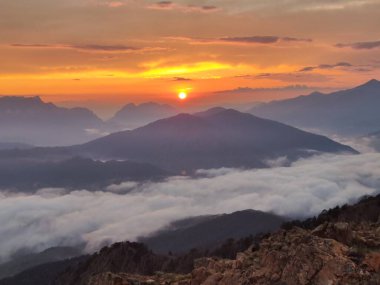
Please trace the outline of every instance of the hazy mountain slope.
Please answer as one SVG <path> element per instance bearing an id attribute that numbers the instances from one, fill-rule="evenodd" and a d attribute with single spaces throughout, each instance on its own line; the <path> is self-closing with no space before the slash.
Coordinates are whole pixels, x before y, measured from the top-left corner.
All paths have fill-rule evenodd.
<path id="1" fill-rule="evenodd" d="M 281 101 L 274 101 L 269 103 L 256 106 L 250 110 L 250 113 L 258 116 L 283 122 L 297 127 L 318 130 L 328 133 L 346 135 L 364 135 L 380 129 L 380 114 L 379 110 L 380 102 L 380 81 L 372 80 L 362 85 L 348 90 L 339 91 L 329 94 L 313 93 L 309 95 Z"/>
<path id="2" fill-rule="evenodd" d="M 211 110 L 200 115 L 181 114 L 167 119 L 160 120 L 135 130 L 116 133 L 73 148 L 76 152 L 104 159 L 127 159 L 154 164 L 164 169 L 177 170 L 192 170 L 202 168 L 241 167 L 265 167 L 264 159 L 286 156 L 292 159 L 302 156 L 310 155 L 310 152 L 355 152 L 351 148 L 335 142 L 325 137 L 311 134 L 283 124 L 269 120 L 262 119 L 246 113 L 241 113 L 231 109 L 222 109 L 218 112 Z"/>
<path id="3" fill-rule="evenodd" d="M 13 258 L 9 261 L 0 265 L 0 279 L 4 279 L 6 277 L 13 276 L 17 274 L 30 268 L 35 267 L 39 265 L 72 258 L 83 254 L 81 250 L 77 248 L 67 247 L 54 247 L 56 248 L 51 248 L 39 253 L 20 254 L 20 255 Z"/>
<path id="4" fill-rule="evenodd" d="M 21 149 L 29 149 L 34 147 L 31 145 L 20 143 L 4 142 L 0 142 L 0 150 L 4 150 Z"/>
<path id="5" fill-rule="evenodd" d="M 13 277 L 9 277 L 2 280 L 0 280 L 0 285 L 51 285 L 56 277 L 62 272 L 66 270 L 71 266 L 75 266 L 79 263 L 83 262 L 89 257 L 85 256 L 81 256 L 76 258 L 63 260 L 49 263 L 42 264 L 32 268 L 26 270 L 20 273 Z"/>
<path id="6" fill-rule="evenodd" d="M 149 102 L 138 105 L 132 103 L 125 106 L 118 111 L 108 122 L 115 125 L 119 128 L 129 129 L 133 129 L 147 124 L 157 120 L 173 116 L 179 112 L 173 107 L 169 105 L 165 104 L 160 104 L 152 102 Z"/>
<path id="7" fill-rule="evenodd" d="M 51 103 L 45 103 L 38 97 L 16 97 L 6 96 L 0 98 L 0 141 L 5 142 L 10 142 L 14 141 L 36 145 L 68 145 L 86 142 L 100 136 L 95 134 L 97 130 L 104 127 L 104 123 L 93 113 L 87 109 L 83 108 L 76 108 L 70 109 L 58 107 Z"/>
<path id="8" fill-rule="evenodd" d="M 43 188 L 56 188 L 75 189 L 102 190 L 107 186 L 131 180 L 134 181 L 153 180 L 163 178 L 169 175 L 169 173 L 149 164 L 138 163 L 126 161 L 110 161 L 104 162 L 76 157 L 67 160 L 57 161 L 41 161 L 30 159 L 5 159 L 0 160 L 0 189 L 7 190 L 30 192 Z"/>
<path id="9" fill-rule="evenodd" d="M 284 222 L 285 218 L 272 214 L 251 210 L 246 210 L 229 214 L 191 218 L 173 223 L 169 228 L 158 232 L 149 237 L 141 238 L 140 241 L 147 245 L 151 249 L 155 252 L 162 253 L 167 253 L 170 251 L 174 253 L 178 253 L 187 251 L 193 248 L 214 248 L 221 245 L 222 242 L 230 238 L 236 239 L 251 235 L 270 232 L 279 229 Z"/>

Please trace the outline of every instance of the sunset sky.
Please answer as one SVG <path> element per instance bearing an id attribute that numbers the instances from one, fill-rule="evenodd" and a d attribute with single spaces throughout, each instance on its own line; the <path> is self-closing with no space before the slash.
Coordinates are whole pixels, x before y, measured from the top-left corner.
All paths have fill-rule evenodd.
<path id="1" fill-rule="evenodd" d="M 177 95 L 180 91 L 189 93 L 187 100 L 204 104 L 240 103 L 271 100 L 309 93 L 314 90 L 329 91 L 356 85 L 373 78 L 380 79 L 380 0 L 186 0 L 160 1 L 138 0 L 0 0 L 0 95 L 40 95 L 46 100 L 66 105 L 77 105 L 102 106 L 131 102 L 157 101 L 177 104 Z"/>

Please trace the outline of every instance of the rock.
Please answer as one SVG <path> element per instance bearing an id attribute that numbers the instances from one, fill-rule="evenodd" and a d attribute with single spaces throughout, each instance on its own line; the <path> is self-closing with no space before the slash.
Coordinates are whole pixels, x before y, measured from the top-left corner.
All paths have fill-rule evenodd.
<path id="1" fill-rule="evenodd" d="M 380 273 L 380 252 L 372 252 L 374 253 L 369 253 L 369 254 L 365 256 L 365 258 L 363 262 L 363 264 L 367 265 L 369 269 L 374 271 L 378 273 Z"/>

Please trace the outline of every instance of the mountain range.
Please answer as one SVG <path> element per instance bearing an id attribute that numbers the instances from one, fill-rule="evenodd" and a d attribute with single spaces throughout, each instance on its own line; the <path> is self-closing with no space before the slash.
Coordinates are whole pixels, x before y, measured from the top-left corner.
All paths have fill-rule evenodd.
<path id="1" fill-rule="evenodd" d="M 31 97 L 3 96 L 0 99 L 0 130 L 1 134 L 0 143 L 17 143 L 41 146 L 65 146 L 84 143 L 111 133 L 122 130 L 138 128 L 157 120 L 171 117 L 179 113 L 177 109 L 169 105 L 151 102 L 139 104 L 128 104 L 123 107 L 108 121 L 104 121 L 87 108 L 64 108 L 51 103 L 43 102 L 39 96 Z M 319 133 L 346 135 L 363 135 L 380 130 L 379 120 L 380 116 L 377 107 L 380 103 L 380 82 L 374 79 L 366 83 L 351 89 L 325 94 L 315 92 L 309 95 L 290 99 L 255 105 L 249 112 L 257 116 L 282 122 L 297 127 Z"/>
<path id="2" fill-rule="evenodd" d="M 79 146 L 75 146 L 69 149 L 79 154 L 100 159 L 124 159 L 153 164 L 161 168 L 174 171 L 191 171 L 197 169 L 203 169 L 227 167 L 241 167 L 249 168 L 266 166 L 265 160 L 286 156 L 291 160 L 318 152 L 337 153 L 342 152 L 355 153 L 353 149 L 335 142 L 328 138 L 303 131 L 281 123 L 257 117 L 247 113 L 242 113 L 232 109 L 215 108 L 204 112 L 193 114 L 181 114 L 154 122 L 143 127 L 130 131 L 125 131 L 112 134 Z"/>
<path id="3" fill-rule="evenodd" d="M 119 129 L 134 129 L 142 126 L 154 121 L 172 116 L 179 113 L 175 108 L 167 104 L 160 104 L 153 102 L 141 103 L 143 104 L 138 105 L 131 103 L 126 105 L 119 110 L 108 122 L 115 125 Z"/>
<path id="4" fill-rule="evenodd" d="M 207 111 L 193 114 L 181 114 L 154 122 L 135 130 L 118 132 L 83 144 L 69 147 L 43 147 L 21 150 L 10 150 L 0 151 L 0 157 L 3 161 L 28 159 L 39 160 L 65 160 L 77 156 L 98 160 L 127 160 L 133 162 L 146 163 L 177 174 L 187 172 L 191 173 L 198 169 L 205 169 L 226 167 L 249 168 L 257 168 L 268 167 L 268 160 L 284 157 L 289 161 L 319 153 L 357 153 L 351 147 L 340 144 L 326 137 L 303 131 L 287 125 L 266 119 L 262 119 L 247 113 L 242 113 L 232 109 L 214 108 Z"/>
<path id="5" fill-rule="evenodd" d="M 38 96 L 30 97 L 2 96 L 0 99 L 0 131 L 2 134 L 0 138 L 0 149 L 17 147 L 21 147 L 25 144 L 41 146 L 64 146 L 83 143 L 91 140 L 111 132 L 139 127 L 159 119 L 177 114 L 177 110 L 169 105 L 155 103 L 151 102 L 138 105 L 132 104 L 128 104 L 119 111 L 108 121 L 104 121 L 91 111 L 85 108 L 66 108 L 60 107 L 52 103 L 45 102 Z"/>
<path id="6" fill-rule="evenodd" d="M 231 109 L 214 108 L 209 110 L 192 114 L 179 114 L 169 118 L 159 120 L 137 129 L 118 132 L 91 141 L 87 143 L 64 147 L 33 147 L 21 144 L 3 144 L 4 148 L 0 152 L 0 188 L 12 191 L 31 192 L 48 187 L 56 188 L 100 190 L 112 184 L 119 184 L 125 181 L 144 181 L 161 179 L 173 175 L 194 174 L 196 170 L 227 167 L 240 168 L 264 168 L 272 165 L 270 161 L 285 157 L 288 164 L 296 159 L 320 153 L 357 153 L 354 149 L 336 142 L 326 137 L 303 131 L 287 125 Z M 40 106 L 41 100 L 34 98 L 35 104 Z"/>
<path id="7" fill-rule="evenodd" d="M 43 102 L 40 97 L 17 97 L 5 96 L 0 98 L 0 122 L 1 142 L 14 142 L 38 145 L 68 145 L 80 143 L 96 138 L 92 131 L 104 127 L 102 121 L 92 112 L 84 108 L 62 108 L 50 103 Z"/>
<path id="8" fill-rule="evenodd" d="M 354 88 L 326 94 L 315 92 L 309 95 L 257 105 L 252 108 L 249 112 L 258 116 L 286 123 L 290 125 L 320 133 L 334 134 L 348 136 L 359 136 L 374 132 L 380 129 L 380 114 L 379 110 L 380 102 L 380 81 L 373 79 L 364 84 Z"/>

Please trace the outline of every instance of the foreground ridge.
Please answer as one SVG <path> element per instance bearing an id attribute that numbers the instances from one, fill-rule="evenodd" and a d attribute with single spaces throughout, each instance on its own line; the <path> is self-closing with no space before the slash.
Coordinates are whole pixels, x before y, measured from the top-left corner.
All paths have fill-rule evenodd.
<path id="1" fill-rule="evenodd" d="M 259 248 L 252 247 L 248 250 L 238 254 L 236 260 L 231 260 L 212 258 L 204 258 L 196 260 L 194 270 L 188 275 L 162 274 L 158 273 L 154 276 L 141 276 L 122 274 L 103 273 L 92 277 L 88 284 L 93 285 L 165 284 L 182 285 L 197 285 L 206 284 L 210 285 L 247 284 L 256 284 L 260 285 L 271 284 L 314 284 L 319 285 L 332 284 L 379 284 L 380 280 L 380 229 L 378 224 L 365 227 L 352 227 L 347 223 L 326 223 L 312 231 L 295 227 L 290 230 L 282 230 L 262 241 Z M 346 235 L 350 237 L 351 246 L 338 241 L 333 238 Z"/>
<path id="2" fill-rule="evenodd" d="M 124 273 L 101 272 L 90 277 L 86 284 L 93 285 L 169 284 L 176 285 L 213 285 L 250 284 L 265 285 L 269 284 L 286 285 L 306 285 L 310 284 L 319 285 L 334 285 L 353 284 L 371 285 L 380 284 L 380 196 L 364 199 L 355 205 L 339 207 L 322 213 L 319 217 L 299 223 L 295 222 L 286 225 L 285 228 L 273 234 L 267 235 L 259 244 L 250 246 L 248 250 L 238 253 L 235 259 L 226 259 L 211 257 L 202 258 L 195 260 L 193 269 L 190 274 L 163 273 L 159 272 L 146 276 Z"/>

